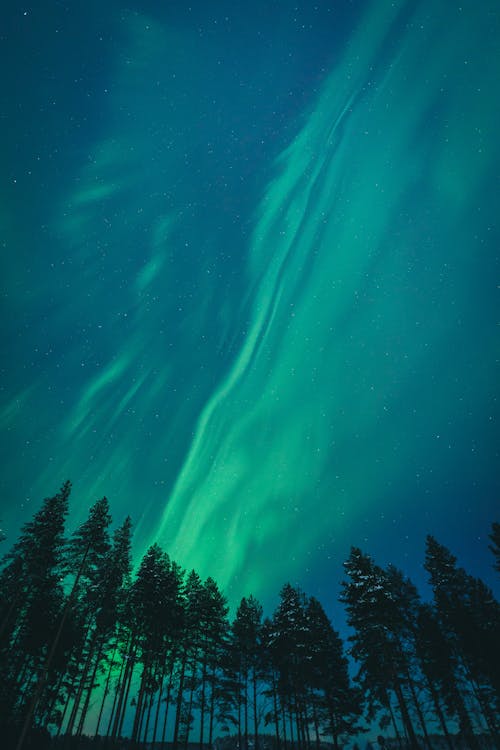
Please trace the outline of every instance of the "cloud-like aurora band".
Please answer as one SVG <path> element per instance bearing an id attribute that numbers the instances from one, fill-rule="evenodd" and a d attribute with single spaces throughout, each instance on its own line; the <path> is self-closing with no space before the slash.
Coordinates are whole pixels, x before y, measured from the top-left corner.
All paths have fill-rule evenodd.
<path id="1" fill-rule="evenodd" d="M 390 485 L 418 475 L 419 465 L 405 423 L 434 441 L 452 406 L 444 399 L 448 373 L 443 362 L 443 381 L 435 380 L 431 361 L 457 325 L 456 307 L 467 295 L 464 279 L 455 289 L 453 303 L 440 298 L 439 284 L 429 302 L 430 268 L 468 265 L 470 230 L 463 229 L 499 151 L 491 131 L 493 108 L 487 90 L 492 74 L 486 57 L 473 57 L 485 24 L 469 2 L 458 9 L 445 2 L 404 4 L 376 2 L 367 13 L 294 140 L 276 162 L 276 176 L 266 189 L 258 211 L 248 258 L 252 313 L 247 335 L 231 369 L 204 407 L 187 457 L 154 537 L 182 562 L 212 574 L 224 587 L 262 592 L 307 568 L 332 533 L 366 512 L 368 504 L 381 503 Z M 450 71 L 464 69 L 459 81 L 450 81 Z M 475 134 L 480 125 L 482 148 L 476 148 Z M 423 379 L 424 390 L 415 397 L 417 379 Z"/>
<path id="2" fill-rule="evenodd" d="M 105 97 L 84 109 L 97 129 L 65 141 L 56 172 L 47 157 L 31 195 L 36 204 L 24 229 L 24 202 L 0 217 L 9 252 L 5 254 L 6 310 L 13 322 L 1 419 L 5 441 L 2 522 L 10 537 L 45 495 L 68 477 L 75 483 L 68 531 L 84 519 L 91 503 L 106 493 L 117 523 L 129 512 L 135 524 L 135 561 L 156 540 L 183 565 L 216 578 L 234 605 L 240 596 L 254 592 L 269 607 L 285 579 L 296 581 L 329 604 L 350 543 L 360 545 L 401 565 L 407 553 L 418 575 L 425 532 L 447 529 L 465 552 L 463 519 L 473 518 L 477 535 L 491 522 L 495 381 L 491 366 L 496 357 L 495 281 L 498 238 L 495 182 L 499 169 L 497 73 L 493 64 L 500 34 L 497 3 L 391 2 L 359 3 L 359 24 L 340 51 L 332 40 L 332 69 L 297 121 L 274 105 L 273 93 L 293 91 L 302 72 L 280 59 L 273 43 L 228 64 L 240 41 L 226 29 L 200 36 L 182 11 L 170 25 L 161 15 L 109 10 L 112 33 Z M 57 132 L 40 128 L 41 157 L 59 147 Z M 266 132 L 271 140 L 254 161 L 247 143 L 257 144 Z M 287 54 L 292 37 L 285 21 L 281 53 Z M 296 60 L 303 60 L 314 40 L 307 36 Z"/>

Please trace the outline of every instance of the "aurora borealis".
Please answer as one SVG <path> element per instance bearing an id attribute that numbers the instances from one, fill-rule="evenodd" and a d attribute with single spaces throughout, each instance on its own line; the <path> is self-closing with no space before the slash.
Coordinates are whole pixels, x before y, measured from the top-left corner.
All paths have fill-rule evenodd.
<path id="1" fill-rule="evenodd" d="M 458 554 L 459 562 L 493 583 L 487 547 L 489 525 L 498 518 L 498 431 L 497 427 L 498 291 L 499 60 L 500 8 L 495 0 L 457 4 L 441 0 L 349 2 L 218 3 L 149 2 L 89 2 L 83 10 L 61 2 L 11 8 L 2 34 L 7 77 L 0 110 L 3 154 L 1 230 L 2 240 L 2 524 L 9 537 L 67 477 L 74 481 L 72 524 L 82 520 L 92 502 L 106 493 L 116 520 L 133 515 L 137 553 L 156 540 L 180 563 L 215 577 L 232 601 L 251 592 L 269 602 L 288 578 L 327 600 L 333 597 L 351 543 L 403 567 L 420 583 L 425 533 L 433 533 Z"/>

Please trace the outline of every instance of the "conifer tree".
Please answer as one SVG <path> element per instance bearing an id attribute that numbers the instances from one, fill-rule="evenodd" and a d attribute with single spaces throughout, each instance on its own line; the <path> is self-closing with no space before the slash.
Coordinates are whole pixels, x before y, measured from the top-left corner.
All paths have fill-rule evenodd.
<path id="1" fill-rule="evenodd" d="M 261 665 L 263 678 L 268 686 L 263 695 L 271 701 L 271 708 L 264 714 L 264 725 L 267 726 L 272 723 L 274 727 L 275 741 L 277 750 L 281 750 L 282 744 L 282 740 L 286 750 L 286 728 L 281 722 L 283 713 L 280 701 L 279 686 L 279 672 L 278 667 L 274 658 L 273 650 L 275 634 L 274 626 L 271 618 L 265 618 L 262 624 L 261 633 Z"/>
<path id="2" fill-rule="evenodd" d="M 174 750 L 182 743 L 183 745 L 187 742 L 193 719 L 192 710 L 193 699 L 198 677 L 198 663 L 200 639 L 200 628 L 199 613 L 201 609 L 204 593 L 203 583 L 196 571 L 192 570 L 186 578 L 184 589 L 184 608 L 183 627 L 181 635 L 181 652 L 179 662 L 179 671 L 177 683 L 176 712 L 175 717 L 173 743 Z"/>
<path id="3" fill-rule="evenodd" d="M 358 548 L 352 547 L 349 559 L 344 565 L 350 580 L 343 582 L 341 601 L 345 602 L 348 618 L 348 624 L 354 628 L 354 635 L 349 638 L 352 643 L 351 655 L 361 664 L 357 677 L 369 706 L 368 718 L 373 718 L 378 707 L 383 707 L 393 716 L 390 701 L 391 693 L 395 696 L 411 748 L 418 749 L 418 741 L 409 710 L 408 701 L 404 688 L 407 679 L 404 655 L 394 622 L 394 609 L 386 574 L 372 560 Z M 394 721 L 394 728 L 397 733 L 397 728 Z"/>
<path id="4" fill-rule="evenodd" d="M 3 560 L 4 567 L 0 577 L 0 602 L 2 639 L 0 645 L 0 661 L 2 676 L 0 687 L 0 723 L 13 724 L 20 722 L 21 731 L 17 745 L 21 747 L 31 726 L 33 717 L 45 690 L 49 689 L 54 676 L 53 664 L 60 642 L 61 624 L 64 608 L 64 594 L 62 582 L 65 519 L 67 514 L 71 484 L 67 481 L 55 496 L 45 499 L 40 510 L 34 515 L 33 520 L 23 526 L 19 539 Z"/>
<path id="5" fill-rule="evenodd" d="M 307 658 L 306 598 L 303 592 L 287 583 L 281 590 L 279 604 L 273 615 L 273 632 L 269 646 L 278 671 L 278 687 L 284 728 L 288 724 L 291 742 L 296 742 L 299 748 L 305 746 L 308 720 L 307 692 L 304 677 L 305 665 Z"/>
<path id="6" fill-rule="evenodd" d="M 106 736 L 116 741 L 125 731 L 136 748 L 160 742 L 163 750 L 171 726 L 173 750 L 186 750 L 196 726 L 199 748 L 213 744 L 217 722 L 224 733 L 237 726 L 240 750 L 260 750 L 259 723 L 273 724 L 276 750 L 321 750 L 322 738 L 331 736 L 334 749 L 359 732 L 363 705 L 371 722 L 379 717 L 381 729 L 392 722 L 400 747 L 419 748 L 416 726 L 428 748 L 434 744 L 426 725 L 437 720 L 449 750 L 457 750 L 464 742 L 472 750 L 480 750 L 485 724 L 494 746 L 499 748 L 500 689 L 500 606 L 485 583 L 459 568 L 455 557 L 432 537 L 428 537 L 425 564 L 435 596 L 433 604 L 423 604 L 413 583 L 392 564 L 384 570 L 358 548 L 352 548 L 341 593 L 352 631 L 350 653 L 358 663 L 358 675 L 352 684 L 342 641 L 319 601 L 286 583 L 272 618 L 262 621 L 262 607 L 253 596 L 242 598 L 230 628 L 227 601 L 212 577 L 203 582 L 194 570 L 188 576 L 157 544 L 149 548 L 131 580 L 131 521 L 128 517 L 109 539 L 110 515 L 106 497 L 94 504 L 67 544 L 63 535 L 71 486 L 68 481 L 54 497 L 47 498 L 0 565 L 0 741 L 16 750 L 41 742 L 34 734 L 54 727 L 68 735 L 62 746 L 76 746 L 94 718 L 96 735 L 107 724 Z M 498 569 L 499 523 L 494 523 L 490 538 Z M 458 741 L 451 731 L 460 728 Z M 176 716 L 167 721 L 172 706 Z M 401 720 L 405 738 L 398 731 Z"/>
<path id="7" fill-rule="evenodd" d="M 386 596 L 386 610 L 387 622 L 398 651 L 400 671 L 402 683 L 407 689 L 410 699 L 409 703 L 413 706 L 427 747 L 431 747 L 425 716 L 419 695 L 421 678 L 415 645 L 416 633 L 416 621 L 420 602 L 420 598 L 417 590 L 413 583 L 397 568 L 393 565 L 389 565 L 384 571 Z"/>
<path id="8" fill-rule="evenodd" d="M 254 747 L 258 750 L 258 687 L 260 671 L 261 653 L 261 634 L 263 610 L 260 604 L 254 597 L 242 598 L 237 610 L 235 619 L 232 626 L 233 643 L 235 652 L 238 656 L 238 669 L 240 689 L 239 702 L 244 710 L 243 732 L 245 747 L 248 747 L 249 727 L 249 707 L 252 706 L 253 718 Z"/>
<path id="9" fill-rule="evenodd" d="M 424 677 L 427 689 L 431 696 L 434 712 L 438 719 L 449 750 L 454 750 L 454 746 L 446 719 L 446 714 L 459 720 L 466 714 L 466 708 L 461 694 L 458 688 L 456 676 L 457 667 L 455 658 L 449 642 L 442 632 L 436 613 L 430 604 L 420 604 L 416 619 L 416 626 L 415 647 L 420 669 Z"/>
<path id="10" fill-rule="evenodd" d="M 147 736 L 151 716 L 152 698 L 159 688 L 158 677 L 161 671 L 161 664 L 165 651 L 165 641 L 169 633 L 169 617 L 178 598 L 177 580 L 168 555 L 155 543 L 147 552 L 142 561 L 131 590 L 131 609 L 133 629 L 135 636 L 135 659 L 142 667 L 132 731 L 132 742 L 140 742 L 142 730 Z"/>
<path id="11" fill-rule="evenodd" d="M 306 680 L 312 694 L 310 701 L 317 748 L 320 748 L 320 735 L 325 734 L 332 737 L 334 748 L 338 750 L 341 737 L 356 735 L 363 730 L 358 723 L 362 713 L 362 702 L 361 691 L 351 684 L 348 671 L 348 660 L 344 653 L 343 644 L 338 632 L 334 630 L 320 602 L 312 596 L 307 602 L 306 618 L 308 625 L 307 645 L 308 657 L 306 669 Z"/>
<path id="12" fill-rule="evenodd" d="M 71 683 L 66 709 L 72 703 L 66 728 L 66 734 L 72 734 L 75 728 L 80 734 L 85 718 L 85 712 L 82 706 L 82 699 L 93 671 L 93 663 L 97 652 L 99 658 L 98 638 L 99 630 L 96 619 L 101 606 L 105 588 L 105 581 L 108 574 L 108 565 L 111 548 L 109 536 L 109 527 L 111 523 L 108 500 L 104 496 L 90 508 L 87 520 L 77 528 L 68 545 L 67 559 L 68 571 L 74 578 L 75 613 L 78 618 L 81 630 L 80 645 L 75 649 Z M 76 723 L 80 712 L 80 732 Z"/>
<path id="13" fill-rule="evenodd" d="M 208 744 L 212 747 L 214 728 L 215 714 L 222 684 L 222 677 L 221 662 L 226 650 L 229 625 L 227 618 L 228 610 L 226 599 L 213 579 L 209 577 L 204 584 L 204 593 L 202 601 L 202 635 L 200 652 L 201 668 L 201 683 L 199 699 L 200 711 L 200 736 L 199 741 L 201 750 L 205 739 L 204 721 L 206 714 L 208 717 Z"/>
<path id="14" fill-rule="evenodd" d="M 96 596 L 94 618 L 94 631 L 92 636 L 94 643 L 94 657 L 78 727 L 78 735 L 82 733 L 92 693 L 96 685 L 96 679 L 106 655 L 106 649 L 110 644 L 112 637 L 118 635 L 115 631 L 124 607 L 130 583 L 131 567 L 131 546 L 132 524 L 130 517 L 126 517 L 122 525 L 114 532 L 112 544 L 104 558 L 104 574 L 101 578 Z M 104 693 L 103 700 L 106 696 L 109 684 L 108 680 Z M 117 650 L 115 641 L 114 650 Z M 101 722 L 98 718 L 98 727 Z"/>
<path id="15" fill-rule="evenodd" d="M 500 656 L 498 634 L 500 627 L 500 608 L 493 595 L 483 582 L 470 576 L 461 568 L 457 567 L 456 559 L 448 549 L 436 541 L 432 536 L 427 536 L 425 567 L 429 574 L 434 594 L 435 605 L 441 628 L 452 646 L 457 663 L 457 678 L 469 687 L 482 712 L 493 739 L 498 744 L 498 731 L 499 670 Z M 471 747 L 476 747 L 478 742 L 474 734 L 470 718 L 464 710 L 460 718 L 462 732 Z"/>

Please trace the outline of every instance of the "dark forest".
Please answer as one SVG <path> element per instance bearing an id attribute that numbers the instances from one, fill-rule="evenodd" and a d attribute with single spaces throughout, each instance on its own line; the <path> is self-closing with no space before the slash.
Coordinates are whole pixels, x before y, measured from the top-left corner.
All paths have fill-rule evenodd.
<path id="1" fill-rule="evenodd" d="M 433 601 L 423 601 L 413 583 L 396 566 L 379 567 L 371 557 L 355 546 L 344 566 L 341 600 L 351 632 L 345 644 L 319 601 L 288 583 L 283 586 L 275 611 L 267 618 L 255 597 L 243 598 L 231 620 L 225 596 L 213 578 L 202 580 L 195 570 L 185 571 L 156 544 L 149 548 L 134 573 L 132 565 L 132 520 L 128 517 L 114 527 L 106 497 L 92 505 L 87 519 L 68 537 L 65 530 L 71 486 L 67 481 L 55 496 L 47 498 L 2 560 L 0 576 L 0 730 L 3 748 L 150 747 L 178 750 L 208 747 L 262 750 L 318 750 L 325 747 L 441 748 L 500 748 L 500 606 L 485 583 L 459 567 L 452 552 L 428 535 L 424 563 L 433 593 Z M 492 565 L 500 574 L 500 523 L 491 524 Z"/>

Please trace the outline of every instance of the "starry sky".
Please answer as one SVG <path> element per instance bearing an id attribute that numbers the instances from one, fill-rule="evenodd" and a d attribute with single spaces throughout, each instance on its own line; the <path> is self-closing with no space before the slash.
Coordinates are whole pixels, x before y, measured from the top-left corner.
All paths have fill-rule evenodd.
<path id="1" fill-rule="evenodd" d="M 271 606 L 287 579 L 333 606 L 350 544 L 359 545 L 383 564 L 395 562 L 421 585 L 425 533 L 437 535 L 467 569 L 495 585 L 487 544 L 491 521 L 499 519 L 498 444 L 498 255 L 500 10 L 497 0 L 422 0 L 328 1 L 140 0 L 75 3 L 51 0 L 35 4 L 15 2 L 5 11 L 0 32 L 3 80 L 0 96 L 0 213 L 2 334 L 0 519 L 9 540 L 67 477 L 73 481 L 70 529 L 83 520 L 94 501 L 106 493 L 116 522 L 133 516 L 137 557 L 156 540 L 180 563 L 216 578 L 232 603 L 251 592 Z"/>

